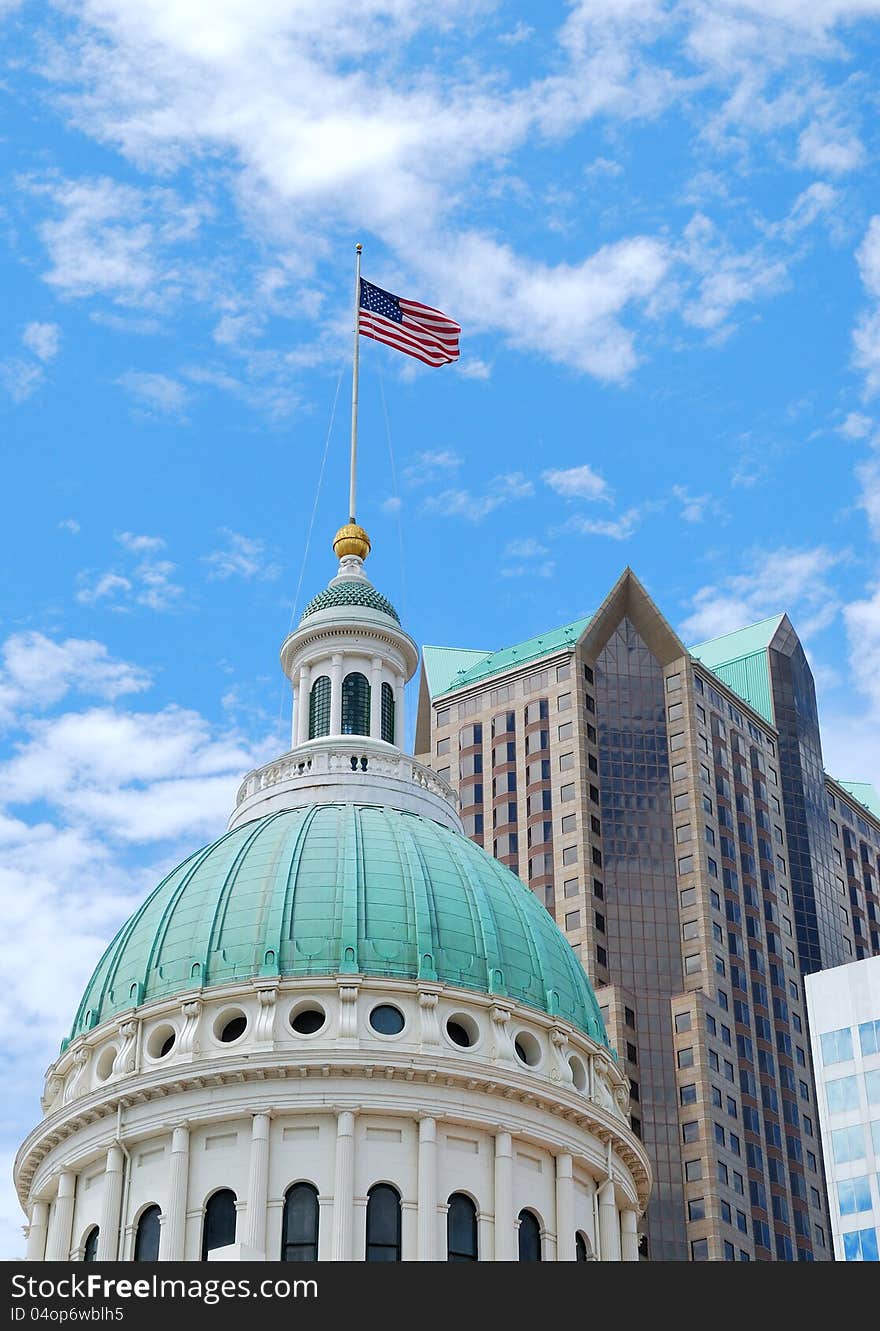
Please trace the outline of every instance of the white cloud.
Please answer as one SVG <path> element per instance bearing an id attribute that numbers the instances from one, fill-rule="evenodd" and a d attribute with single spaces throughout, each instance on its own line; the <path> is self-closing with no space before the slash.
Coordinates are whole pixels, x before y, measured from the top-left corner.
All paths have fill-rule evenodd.
<path id="1" fill-rule="evenodd" d="M 408 486 L 415 487 L 437 483 L 459 469 L 462 464 L 462 458 L 451 449 L 425 450 L 415 455 L 404 467 L 402 473 L 403 482 Z"/>
<path id="2" fill-rule="evenodd" d="M 874 430 L 874 422 L 872 418 L 861 413 L 850 412 L 841 425 L 837 427 L 838 433 L 848 439 L 863 439 Z"/>
<path id="3" fill-rule="evenodd" d="M 231 577 L 241 577 L 247 580 L 276 578 L 280 573 L 280 567 L 267 559 L 265 542 L 225 528 L 221 531 L 226 539 L 225 547 L 214 551 L 203 558 L 210 570 L 210 576 L 217 579 L 227 579 Z"/>
<path id="4" fill-rule="evenodd" d="M 56 323 L 32 322 L 25 327 L 22 337 L 23 345 L 42 362 L 46 363 L 52 360 L 57 355 L 60 345 L 60 328 Z"/>
<path id="5" fill-rule="evenodd" d="M 115 539 L 125 548 L 135 554 L 143 554 L 149 552 L 155 552 L 163 548 L 166 544 L 163 538 L 125 531 L 118 534 Z"/>
<path id="6" fill-rule="evenodd" d="M 117 382 L 134 400 L 137 406 L 148 413 L 163 416 L 181 417 L 190 401 L 190 394 L 186 387 L 178 381 L 164 374 L 129 370 L 119 377 Z"/>
<path id="7" fill-rule="evenodd" d="M 546 546 L 533 538 L 520 538 L 509 542 L 505 548 L 504 553 L 505 557 L 524 559 L 538 559 L 547 556 L 549 552 Z"/>
<path id="8" fill-rule="evenodd" d="M 542 472 L 542 479 L 552 490 L 566 498 L 582 498 L 592 500 L 610 501 L 610 491 L 606 480 L 596 472 L 587 463 L 568 469 L 552 469 Z"/>
<path id="9" fill-rule="evenodd" d="M 57 525 L 59 530 L 63 530 L 68 532 L 72 535 L 78 535 L 81 529 L 80 523 L 76 520 L 71 518 L 61 520 Z"/>
<path id="10" fill-rule="evenodd" d="M 69 638 L 59 642 L 37 631 L 12 634 L 4 643 L 0 655 L 0 721 L 7 722 L 54 704 L 72 692 L 113 700 L 126 694 L 139 692 L 149 687 L 150 677 L 145 671 L 111 656 L 104 644 L 93 640 Z"/>
<path id="11" fill-rule="evenodd" d="M 400 512 L 402 505 L 402 500 L 397 496 L 389 496 L 380 505 L 381 511 L 389 515 L 394 515 Z"/>
<path id="12" fill-rule="evenodd" d="M 856 367 L 864 373 L 866 395 L 873 395 L 880 387 L 880 214 L 872 217 L 856 256 L 862 283 L 873 304 L 860 316 L 853 333 L 855 349 L 854 360 Z"/>
<path id="13" fill-rule="evenodd" d="M 147 559 L 136 565 L 133 575 L 138 585 L 138 589 L 134 599 L 136 603 L 158 612 L 175 609 L 184 594 L 184 588 L 172 580 L 177 566 L 171 561 Z"/>
<path id="14" fill-rule="evenodd" d="M 760 246 L 738 253 L 718 232 L 714 223 L 704 215 L 698 213 L 685 228 L 682 260 L 695 271 L 697 282 L 697 296 L 685 302 L 682 312 L 686 321 L 701 329 L 716 332 L 724 325 L 737 305 L 754 303 L 762 297 L 780 290 L 788 281 L 787 265 L 783 260 L 766 254 Z"/>
<path id="15" fill-rule="evenodd" d="M 42 366 L 19 357 L 12 357 L 0 363 L 0 383 L 15 403 L 25 402 L 42 384 L 44 375 Z"/>
<path id="16" fill-rule="evenodd" d="M 132 588 L 131 580 L 109 571 L 92 577 L 85 573 L 78 575 L 79 589 L 76 594 L 76 599 L 80 604 L 95 605 L 102 601 L 115 601 L 121 597 L 126 597 Z"/>
<path id="17" fill-rule="evenodd" d="M 798 140 L 799 163 L 809 169 L 839 175 L 846 174 L 863 165 L 865 158 L 864 146 L 853 129 L 836 121 L 819 118 L 811 121 Z"/>
<path id="18" fill-rule="evenodd" d="M 587 535 L 603 536 L 615 540 L 625 540 L 632 536 L 641 524 L 644 516 L 652 505 L 632 506 L 615 518 L 605 519 L 594 519 L 581 515 L 574 516 L 565 524 L 565 530 Z"/>
<path id="19" fill-rule="evenodd" d="M 820 546 L 809 549 L 781 549 L 755 552 L 749 560 L 745 571 L 699 589 L 691 599 L 691 611 L 680 627 L 684 641 L 700 642 L 749 625 L 775 614 L 788 613 L 800 637 L 804 639 L 826 627 L 839 613 L 840 601 L 829 580 L 830 573 L 846 558 L 845 554 Z"/>
<path id="20" fill-rule="evenodd" d="M 461 517 L 475 523 L 481 521 L 497 508 L 509 502 L 530 497 L 534 494 L 534 486 L 522 473 L 515 472 L 494 477 L 484 494 L 476 495 L 468 490 L 446 490 L 437 495 L 428 497 L 422 505 L 425 510 L 446 517 Z"/>
<path id="21" fill-rule="evenodd" d="M 717 506 L 710 494 L 692 495 L 687 487 L 676 485 L 672 487 L 672 494 L 681 506 L 681 516 L 684 521 L 690 524 L 702 523 L 705 519 L 708 512 L 717 512 Z"/>
<path id="22" fill-rule="evenodd" d="M 184 588 L 173 580 L 177 566 L 172 561 L 155 557 L 165 546 L 164 538 L 129 532 L 123 532 L 116 535 L 117 542 L 138 560 L 123 572 L 113 569 L 98 573 L 83 571 L 78 576 L 79 587 L 75 598 L 82 604 L 93 606 L 103 604 L 114 611 L 128 611 L 132 606 L 139 605 L 158 612 L 175 609 L 184 594 Z"/>
<path id="23" fill-rule="evenodd" d="M 31 193 L 46 200 L 53 214 L 39 226 L 51 265 L 44 279 L 66 298 L 102 296 L 119 305 L 157 308 L 180 295 L 182 288 L 192 280 L 183 263 L 167 257 L 171 247 L 194 238 L 199 226 L 199 210 L 184 202 L 171 190 L 155 189 L 146 192 L 105 177 L 79 180 L 31 179 L 25 182 Z"/>

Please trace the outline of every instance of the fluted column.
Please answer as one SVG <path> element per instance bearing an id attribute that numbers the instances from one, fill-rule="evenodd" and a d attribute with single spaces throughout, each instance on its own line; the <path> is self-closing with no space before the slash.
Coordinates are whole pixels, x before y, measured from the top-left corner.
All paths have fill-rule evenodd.
<path id="1" fill-rule="evenodd" d="M 562 1154 L 556 1157 L 556 1220 L 557 1242 L 557 1261 L 574 1261 L 576 1257 L 575 1242 L 573 1161 L 571 1154 Z"/>
<path id="2" fill-rule="evenodd" d="M 303 664 L 299 669 L 296 702 L 296 733 L 295 744 L 305 743 L 309 737 L 309 709 L 310 705 L 309 688 L 309 668 Z"/>
<path id="3" fill-rule="evenodd" d="M 621 1261 L 620 1227 L 616 1205 L 614 1185 L 610 1179 L 601 1185 L 598 1196 L 599 1206 L 600 1258 L 604 1261 Z"/>
<path id="4" fill-rule="evenodd" d="M 65 1171 L 60 1175 L 57 1195 L 53 1208 L 49 1227 L 46 1251 L 46 1261 L 69 1261 L 70 1255 L 76 1184 L 76 1175 L 71 1171 Z"/>
<path id="5" fill-rule="evenodd" d="M 637 1212 L 631 1208 L 627 1208 L 621 1211 L 621 1260 L 628 1262 L 635 1262 L 639 1261 L 637 1218 Z"/>
<path id="6" fill-rule="evenodd" d="M 495 1261 L 515 1261 L 514 1241 L 512 1136 L 508 1131 L 500 1130 L 495 1134 L 495 1168 L 494 1191 L 495 1227 Z"/>
<path id="7" fill-rule="evenodd" d="M 31 1207 L 26 1249 L 26 1261 L 42 1262 L 45 1257 L 49 1211 L 48 1203 L 44 1201 L 34 1201 Z"/>
<path id="8" fill-rule="evenodd" d="M 394 691 L 395 709 L 394 732 L 394 742 L 397 746 L 402 748 L 404 744 L 404 699 L 405 681 L 403 676 L 398 675 L 395 680 Z"/>
<path id="9" fill-rule="evenodd" d="M 185 1261 L 185 1238 L 189 1175 L 189 1126 L 179 1124 L 172 1131 L 168 1204 L 165 1210 L 160 1235 L 160 1261 Z"/>
<path id="10" fill-rule="evenodd" d="M 354 1185 L 354 1137 L 355 1115 L 349 1111 L 339 1111 L 337 1115 L 337 1133 L 334 1180 L 332 1260 L 337 1261 L 352 1261 L 352 1240 Z"/>
<path id="11" fill-rule="evenodd" d="M 437 1209 L 437 1146 L 436 1119 L 424 1116 L 419 1123 L 418 1184 L 418 1234 L 417 1261 L 436 1261 Z"/>
<path id="12" fill-rule="evenodd" d="M 330 713 L 330 735 L 335 737 L 342 733 L 342 679 L 343 659 L 341 653 L 333 653 L 331 660 L 331 668 L 330 672 L 331 688 Z"/>
<path id="13" fill-rule="evenodd" d="M 370 736 L 375 739 L 381 739 L 381 695 L 382 681 L 381 677 L 382 661 L 380 657 L 374 656 L 371 662 L 370 703 Z"/>
<path id="14" fill-rule="evenodd" d="M 269 1166 L 269 1142 L 270 1116 L 265 1113 L 258 1113 L 253 1117 L 244 1243 L 261 1253 L 265 1253 Z"/>
<path id="15" fill-rule="evenodd" d="M 122 1150 L 119 1145 L 114 1143 L 108 1149 L 105 1166 L 104 1183 L 99 1229 L 97 1259 L 101 1261 L 117 1261 L 121 1217 L 121 1209 L 124 1159 Z"/>

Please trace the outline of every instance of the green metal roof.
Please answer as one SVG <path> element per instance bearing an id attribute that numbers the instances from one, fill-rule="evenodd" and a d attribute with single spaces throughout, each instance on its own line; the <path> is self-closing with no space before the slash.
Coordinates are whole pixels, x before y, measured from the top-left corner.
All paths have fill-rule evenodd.
<path id="1" fill-rule="evenodd" d="M 566 647 L 574 647 L 592 618 L 588 616 L 506 648 L 483 655 L 468 667 L 462 669 L 450 679 L 446 687 L 437 691 L 441 693 L 450 692 L 503 672 L 512 668 L 549 655 Z"/>
<path id="2" fill-rule="evenodd" d="M 72 1039 L 123 1010 L 180 993 L 260 976 L 298 977 L 355 974 L 435 981 L 509 998 L 570 1022 L 602 1044 L 608 1042 L 595 994 L 573 950 L 544 907 L 516 875 L 466 837 L 413 814 L 377 806 L 322 804 L 277 812 L 234 829 L 172 870 L 128 921 L 105 952 L 86 989 L 70 1034 Z"/>
<path id="3" fill-rule="evenodd" d="M 704 664 L 769 723 L 775 726 L 775 717 L 767 651 L 784 617 L 780 614 L 733 632 L 690 648 L 690 654 Z"/>
<path id="4" fill-rule="evenodd" d="M 397 612 L 391 603 L 368 582 L 361 580 L 349 580 L 333 584 L 317 595 L 307 604 L 300 619 L 300 625 L 310 616 L 320 610 L 346 605 L 352 605 L 364 607 L 379 611 L 389 616 L 399 624 L 400 620 Z"/>
<path id="5" fill-rule="evenodd" d="M 478 661 L 485 659 L 488 653 L 479 650 L 424 646 L 423 657 L 429 692 L 432 698 L 447 691 L 451 686 L 450 681 L 460 674 L 465 672 Z"/>
<path id="6" fill-rule="evenodd" d="M 850 793 L 854 799 L 866 807 L 875 817 L 880 818 L 880 796 L 874 786 L 870 783 L 838 780 L 838 784 Z"/>

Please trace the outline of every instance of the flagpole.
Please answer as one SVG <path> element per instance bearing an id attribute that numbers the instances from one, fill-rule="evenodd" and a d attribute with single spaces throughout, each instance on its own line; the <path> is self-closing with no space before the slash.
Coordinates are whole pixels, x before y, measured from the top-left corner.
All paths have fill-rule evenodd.
<path id="1" fill-rule="evenodd" d="M 356 470 L 357 448 L 358 404 L 359 370 L 359 320 L 360 298 L 360 278 L 362 246 L 359 242 L 356 246 L 356 267 L 353 360 L 350 477 L 349 523 L 356 524 Z"/>

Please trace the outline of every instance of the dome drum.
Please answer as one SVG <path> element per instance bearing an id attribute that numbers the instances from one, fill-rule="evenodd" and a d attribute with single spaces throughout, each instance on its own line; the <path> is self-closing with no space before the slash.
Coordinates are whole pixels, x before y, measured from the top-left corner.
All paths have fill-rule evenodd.
<path id="1" fill-rule="evenodd" d="M 557 1199 L 572 1202 L 571 1225 L 612 1258 L 646 1201 L 649 1177 L 646 1159 L 625 1118 L 626 1082 L 606 1047 L 570 1026 L 524 1006 L 444 985 L 356 976 L 230 984 L 149 1004 L 79 1036 L 49 1072 L 56 1087 L 44 1122 L 23 1145 L 15 1171 L 34 1214 L 47 1207 L 51 1231 L 59 1180 L 74 1177 L 75 1209 L 69 1238 L 74 1261 L 92 1224 L 103 1225 L 109 1203 L 122 1208 L 122 1258 L 132 1258 L 140 1213 L 158 1204 L 163 1218 L 160 1256 L 197 1261 L 207 1199 L 221 1186 L 240 1198 L 238 1248 L 217 1257 L 279 1259 L 279 1210 L 289 1187 L 304 1177 L 323 1196 L 335 1196 L 341 1135 L 352 1134 L 351 1197 L 347 1232 L 328 1218 L 318 1257 L 339 1258 L 332 1245 L 347 1242 L 351 1259 L 363 1259 L 363 1207 L 371 1185 L 389 1179 L 415 1212 L 431 1206 L 431 1257 L 445 1257 L 445 1197 L 462 1189 L 473 1193 L 480 1213 L 493 1215 L 499 1152 L 508 1152 L 513 1193 L 503 1239 L 514 1259 L 517 1214 L 524 1204 L 540 1214 L 546 1260 L 574 1258 L 557 1251 Z M 107 1170 L 118 1160 L 117 1131 L 132 1163 L 127 1196 L 108 1193 Z M 480 1260 L 488 1260 L 502 1239 L 490 1224 L 481 1235 Z M 113 1048 L 115 1070 L 105 1082 L 92 1077 L 105 1048 Z M 415 1230 L 405 1236 L 402 1259 L 426 1259 Z M 528 1037 L 537 1043 L 541 1056 L 530 1065 L 515 1050 Z M 437 1174 L 433 1200 L 419 1182 L 428 1158 Z M 588 1068 L 588 1085 L 578 1090 L 571 1072 L 572 1057 Z M 74 1097 L 67 1098 L 68 1078 L 84 1065 L 87 1070 Z M 174 1188 L 187 1189 L 177 1213 L 186 1219 L 174 1228 Z M 604 1233 L 595 1226 L 596 1201 L 605 1195 Z M 399 1031 L 387 1030 L 387 1009 L 403 1018 Z M 228 1041 L 223 1034 L 241 1016 L 245 1020 Z M 606 1179 L 610 1149 L 613 1166 L 611 1193 Z M 130 1062 L 117 1060 L 128 1039 Z"/>

